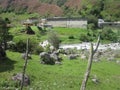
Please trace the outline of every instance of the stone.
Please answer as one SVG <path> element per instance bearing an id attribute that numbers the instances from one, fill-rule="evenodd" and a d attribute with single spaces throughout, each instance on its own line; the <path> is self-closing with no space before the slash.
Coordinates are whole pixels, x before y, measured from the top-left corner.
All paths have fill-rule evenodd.
<path id="1" fill-rule="evenodd" d="M 92 79 L 91 79 L 93 83 L 98 84 L 99 82 L 99 81 L 96 75 L 94 75 Z"/>
<path id="2" fill-rule="evenodd" d="M 97 51 L 94 56 L 94 57 L 99 58 L 102 54 L 102 52 L 98 51 Z"/>
<path id="3" fill-rule="evenodd" d="M 95 62 L 99 62 L 101 60 L 98 58 L 93 58 L 94 63 Z"/>
<path id="4" fill-rule="evenodd" d="M 68 57 L 69 60 L 72 60 L 77 58 L 77 55 L 73 54 L 70 54 Z"/>
<path id="5" fill-rule="evenodd" d="M 115 58 L 114 57 L 110 57 L 106 59 L 109 61 L 115 61 Z"/>
<path id="6" fill-rule="evenodd" d="M 120 64 L 120 60 L 117 60 L 116 63 L 119 64 Z"/>
<path id="7" fill-rule="evenodd" d="M 61 58 L 60 58 L 58 53 L 54 52 L 52 53 L 42 52 L 41 54 L 40 52 L 40 57 L 42 65 L 43 64 L 55 64 L 56 61 L 59 62 L 63 59 Z"/>
<path id="8" fill-rule="evenodd" d="M 83 54 L 81 55 L 81 59 L 87 59 L 87 56 Z"/>
<path id="9" fill-rule="evenodd" d="M 42 65 L 43 64 L 47 64 L 54 65 L 55 64 L 55 60 L 54 59 L 50 57 L 50 54 L 46 52 L 42 52 L 41 54 L 40 52 L 40 57 Z"/>
<path id="10" fill-rule="evenodd" d="M 96 85 L 99 81 L 99 80 L 95 78 L 92 78 L 92 83 L 93 81 Z"/>
<path id="11" fill-rule="evenodd" d="M 68 48 L 66 49 L 64 49 L 64 54 L 68 55 L 73 53 L 72 50 L 73 49 Z"/>
<path id="12" fill-rule="evenodd" d="M 62 65 L 62 63 L 58 61 L 55 61 L 55 64 L 60 65 Z"/>
<path id="13" fill-rule="evenodd" d="M 26 54 L 27 53 L 22 53 L 21 56 L 21 58 L 25 60 Z M 28 59 L 32 59 L 32 58 L 30 54 L 28 54 Z"/>
<path id="14" fill-rule="evenodd" d="M 55 60 L 56 61 L 60 60 L 59 59 L 58 57 L 55 53 L 51 53 L 53 54 L 50 54 L 50 58 Z"/>
<path id="15" fill-rule="evenodd" d="M 12 80 L 20 82 L 19 83 L 19 85 L 21 85 L 22 79 L 22 73 L 19 73 L 15 75 L 12 77 Z M 26 86 L 30 85 L 30 79 L 27 75 L 23 75 L 25 76 L 24 79 L 24 86 Z"/>

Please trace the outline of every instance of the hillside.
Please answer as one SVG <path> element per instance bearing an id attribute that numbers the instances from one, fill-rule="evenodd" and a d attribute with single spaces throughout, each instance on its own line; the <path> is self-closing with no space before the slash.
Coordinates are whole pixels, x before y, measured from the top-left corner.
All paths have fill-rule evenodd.
<path id="1" fill-rule="evenodd" d="M 56 16 L 62 15 L 62 9 L 58 6 L 54 4 L 41 3 L 40 1 L 36 0 L 1 0 L 0 3 L 1 10 L 5 12 L 7 11 L 8 12 L 13 12 L 13 11 L 17 13 L 23 13 L 27 11 L 28 13 L 32 13 L 35 12 L 40 14 L 41 15 L 45 15 L 51 13 L 49 14 L 58 15 Z"/>
<path id="2" fill-rule="evenodd" d="M 95 18 L 95 19 L 99 18 L 103 18 L 108 21 L 119 21 L 120 19 L 120 10 L 117 8 L 120 8 L 120 1 L 118 0 L 0 0 L 0 12 L 14 12 L 18 14 L 22 14 L 27 12 L 28 13 L 34 13 L 34 12 L 38 13 L 42 16 L 46 16 L 50 17 L 57 16 L 73 17 L 83 17 L 91 19 Z"/>

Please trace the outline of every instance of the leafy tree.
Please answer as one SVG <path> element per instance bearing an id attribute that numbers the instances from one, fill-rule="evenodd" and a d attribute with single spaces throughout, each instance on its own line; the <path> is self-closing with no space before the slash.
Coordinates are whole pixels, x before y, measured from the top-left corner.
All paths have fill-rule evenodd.
<path id="1" fill-rule="evenodd" d="M 5 49 L 6 47 L 7 44 L 6 44 L 8 33 L 7 23 L 5 21 L 5 19 L 4 21 L 1 17 L 0 20 L 0 45 L 3 45 Z"/>
<path id="2" fill-rule="evenodd" d="M 111 1 L 105 0 L 104 5 L 104 9 L 101 13 L 102 16 L 105 20 L 110 21 L 119 21 L 120 19 L 120 9 L 119 11 L 120 5 L 120 1 L 118 0 L 109 0 Z"/>
<path id="3" fill-rule="evenodd" d="M 6 22 L 1 18 L 0 19 L 0 60 L 1 58 L 1 57 L 5 57 L 6 55 L 6 54 L 4 49 L 6 49 L 7 44 L 6 43 L 6 39 L 8 32 L 7 34 L 8 31 Z M 3 48 L 3 47 L 4 47 L 5 48 Z"/>
<path id="4" fill-rule="evenodd" d="M 58 6 L 60 6 L 64 5 L 67 0 L 58 0 L 57 3 Z"/>

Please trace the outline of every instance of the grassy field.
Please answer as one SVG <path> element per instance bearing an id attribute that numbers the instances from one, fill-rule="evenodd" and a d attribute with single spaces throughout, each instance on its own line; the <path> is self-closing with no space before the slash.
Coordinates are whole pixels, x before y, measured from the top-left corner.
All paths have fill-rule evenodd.
<path id="1" fill-rule="evenodd" d="M 27 67 L 27 69 L 26 74 L 29 75 L 31 83 L 30 86 L 24 88 L 24 90 L 31 90 L 29 89 L 36 90 L 79 90 L 84 74 L 86 68 L 87 62 L 87 60 L 82 60 L 79 58 L 78 58 L 74 60 L 67 60 L 69 59 L 65 56 L 63 56 L 63 58 L 62 65 L 46 65 L 40 64 L 40 60 L 38 55 L 32 55 L 32 60 L 29 60 Z M 107 60 L 103 60 L 101 61 L 96 63 L 94 62 L 92 67 L 92 71 L 90 77 L 88 81 L 87 88 L 86 90 L 120 90 L 120 65 L 115 63 L 116 62 L 105 61 Z M 12 76 L 17 73 L 21 73 L 24 64 L 24 60 L 21 59 L 21 54 L 19 53 L 7 51 L 7 53 L 8 59 L 3 61 L 0 60 L 0 90 L 15 90 L 15 88 L 19 88 L 17 84 L 13 83 L 15 82 L 11 80 Z M 99 80 L 99 83 L 97 84 L 93 83 L 91 79 L 95 74 Z M 10 89 L 5 89 L 8 88 Z"/>
<path id="2" fill-rule="evenodd" d="M 81 41 L 79 39 L 81 34 L 84 34 L 88 32 L 88 30 L 87 29 L 73 28 L 63 28 L 57 27 L 52 29 L 57 32 L 59 36 L 62 41 L 62 43 L 68 43 L 66 44 L 75 43 L 80 43 Z M 73 38 L 72 39 L 68 38 L 72 36 Z"/>
<path id="3" fill-rule="evenodd" d="M 77 28 L 64 28 L 56 27 L 52 29 L 49 30 L 52 30 L 54 33 L 55 31 L 57 35 L 61 41 L 61 43 L 68 44 L 79 43 L 83 42 L 80 40 L 81 33 L 83 35 L 86 35 L 88 32 L 92 34 L 94 33 L 90 30 Z M 40 30 L 35 26 L 33 26 L 31 27 L 34 32 L 35 32 L 35 35 L 26 35 L 25 33 L 21 33 L 22 30 L 25 29 L 25 26 L 22 26 L 22 25 L 18 27 L 14 27 L 9 30 L 10 34 L 11 34 L 15 37 L 14 38 L 16 37 L 21 38 L 27 38 L 28 37 L 32 38 L 35 37 L 33 38 L 39 41 L 43 41 L 47 39 L 48 39 L 49 29 L 48 28 L 44 34 L 41 34 Z M 96 39 L 98 38 L 94 38 L 94 42 Z M 97 34 L 97 31 L 96 32 Z"/>

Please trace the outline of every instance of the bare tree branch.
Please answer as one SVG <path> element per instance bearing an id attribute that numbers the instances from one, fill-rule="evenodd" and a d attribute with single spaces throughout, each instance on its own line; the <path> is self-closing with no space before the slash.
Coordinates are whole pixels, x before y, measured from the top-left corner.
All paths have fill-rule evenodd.
<path id="1" fill-rule="evenodd" d="M 96 47 L 93 53 L 95 54 L 98 48 L 100 41 L 100 36 L 99 34 L 98 38 Z"/>

